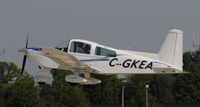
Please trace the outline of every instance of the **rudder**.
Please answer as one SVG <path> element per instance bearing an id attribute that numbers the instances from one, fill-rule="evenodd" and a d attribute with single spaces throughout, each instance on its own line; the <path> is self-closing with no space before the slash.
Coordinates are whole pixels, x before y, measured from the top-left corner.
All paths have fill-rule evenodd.
<path id="1" fill-rule="evenodd" d="M 177 69 L 181 71 L 182 71 L 183 62 L 182 60 L 183 44 L 183 31 L 175 29 L 171 29 L 166 38 L 159 52 L 160 60 L 161 61 L 172 65 Z"/>

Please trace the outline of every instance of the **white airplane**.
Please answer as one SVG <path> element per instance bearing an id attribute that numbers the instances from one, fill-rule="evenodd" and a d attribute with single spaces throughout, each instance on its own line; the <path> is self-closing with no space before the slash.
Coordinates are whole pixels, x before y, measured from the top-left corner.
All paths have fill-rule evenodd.
<path id="1" fill-rule="evenodd" d="M 183 31 L 175 29 L 171 29 L 168 34 L 166 39 L 159 52 L 157 53 L 148 53 L 116 49 L 109 47 L 93 42 L 85 40 L 79 39 L 72 39 L 68 42 L 68 46 L 63 48 L 28 48 L 28 36 L 27 39 L 26 48 L 19 50 L 20 54 L 24 55 L 24 59 L 22 69 L 23 74 L 27 55 L 30 62 L 43 69 L 42 71 L 45 71 L 53 69 L 58 69 L 69 70 L 75 73 L 74 74 L 65 76 L 65 80 L 68 82 L 84 84 L 97 84 L 101 82 L 101 81 L 91 77 L 90 75 L 91 73 L 100 74 L 150 74 L 183 73 L 182 65 L 183 67 L 182 54 L 183 46 L 182 48 L 183 38 Z M 79 76 L 79 73 L 84 74 L 84 78 Z"/>

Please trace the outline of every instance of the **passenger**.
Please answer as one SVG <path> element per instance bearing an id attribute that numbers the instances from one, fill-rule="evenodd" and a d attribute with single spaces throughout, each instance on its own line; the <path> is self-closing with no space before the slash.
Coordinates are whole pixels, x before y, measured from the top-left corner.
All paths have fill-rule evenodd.
<path id="1" fill-rule="evenodd" d="M 85 52 L 83 53 L 90 54 L 90 47 L 87 43 L 85 46 Z"/>

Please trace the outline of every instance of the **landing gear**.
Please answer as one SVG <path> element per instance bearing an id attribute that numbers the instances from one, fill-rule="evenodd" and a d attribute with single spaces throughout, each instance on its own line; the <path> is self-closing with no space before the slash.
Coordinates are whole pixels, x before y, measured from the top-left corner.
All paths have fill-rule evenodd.
<path id="1" fill-rule="evenodd" d="M 87 80 L 86 79 L 79 76 L 79 72 L 75 72 L 74 74 L 68 75 L 65 77 L 65 79 L 67 82 L 76 83 L 80 83 L 87 82 Z"/>
<path id="2" fill-rule="evenodd" d="M 79 72 L 75 72 L 75 73 L 71 75 L 67 75 L 65 78 L 66 81 L 69 82 L 74 83 L 78 83 L 88 85 L 93 85 L 101 83 L 101 81 L 97 79 L 93 78 L 90 77 L 90 73 L 84 73 L 85 78 L 79 76 Z"/>

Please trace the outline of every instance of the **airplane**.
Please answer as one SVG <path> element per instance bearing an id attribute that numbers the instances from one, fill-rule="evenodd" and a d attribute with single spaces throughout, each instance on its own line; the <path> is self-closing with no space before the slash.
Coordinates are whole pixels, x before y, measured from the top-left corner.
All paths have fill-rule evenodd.
<path id="1" fill-rule="evenodd" d="M 117 49 L 102 45 L 91 41 L 80 39 L 72 39 L 68 41 L 68 45 L 64 47 L 60 48 L 43 47 L 43 48 L 28 47 L 28 37 L 27 35 L 26 47 L 19 50 L 20 54 L 24 55 L 22 67 L 22 72 L 23 74 L 27 56 L 31 63 L 43 69 L 40 71 L 47 71 L 53 69 L 71 70 L 74 73 L 66 76 L 65 79 L 67 82 L 84 84 L 88 85 L 97 84 L 101 83 L 101 80 L 99 80 L 90 76 L 91 73 L 100 74 L 112 75 L 113 74 L 172 74 L 183 73 L 183 67 L 182 69 L 183 63 L 182 59 L 183 45 L 183 31 L 176 29 L 171 28 L 159 52 L 157 53 L 149 53 L 141 52 L 126 50 Z M 84 74 L 84 77 L 79 76 L 79 74 Z"/>

